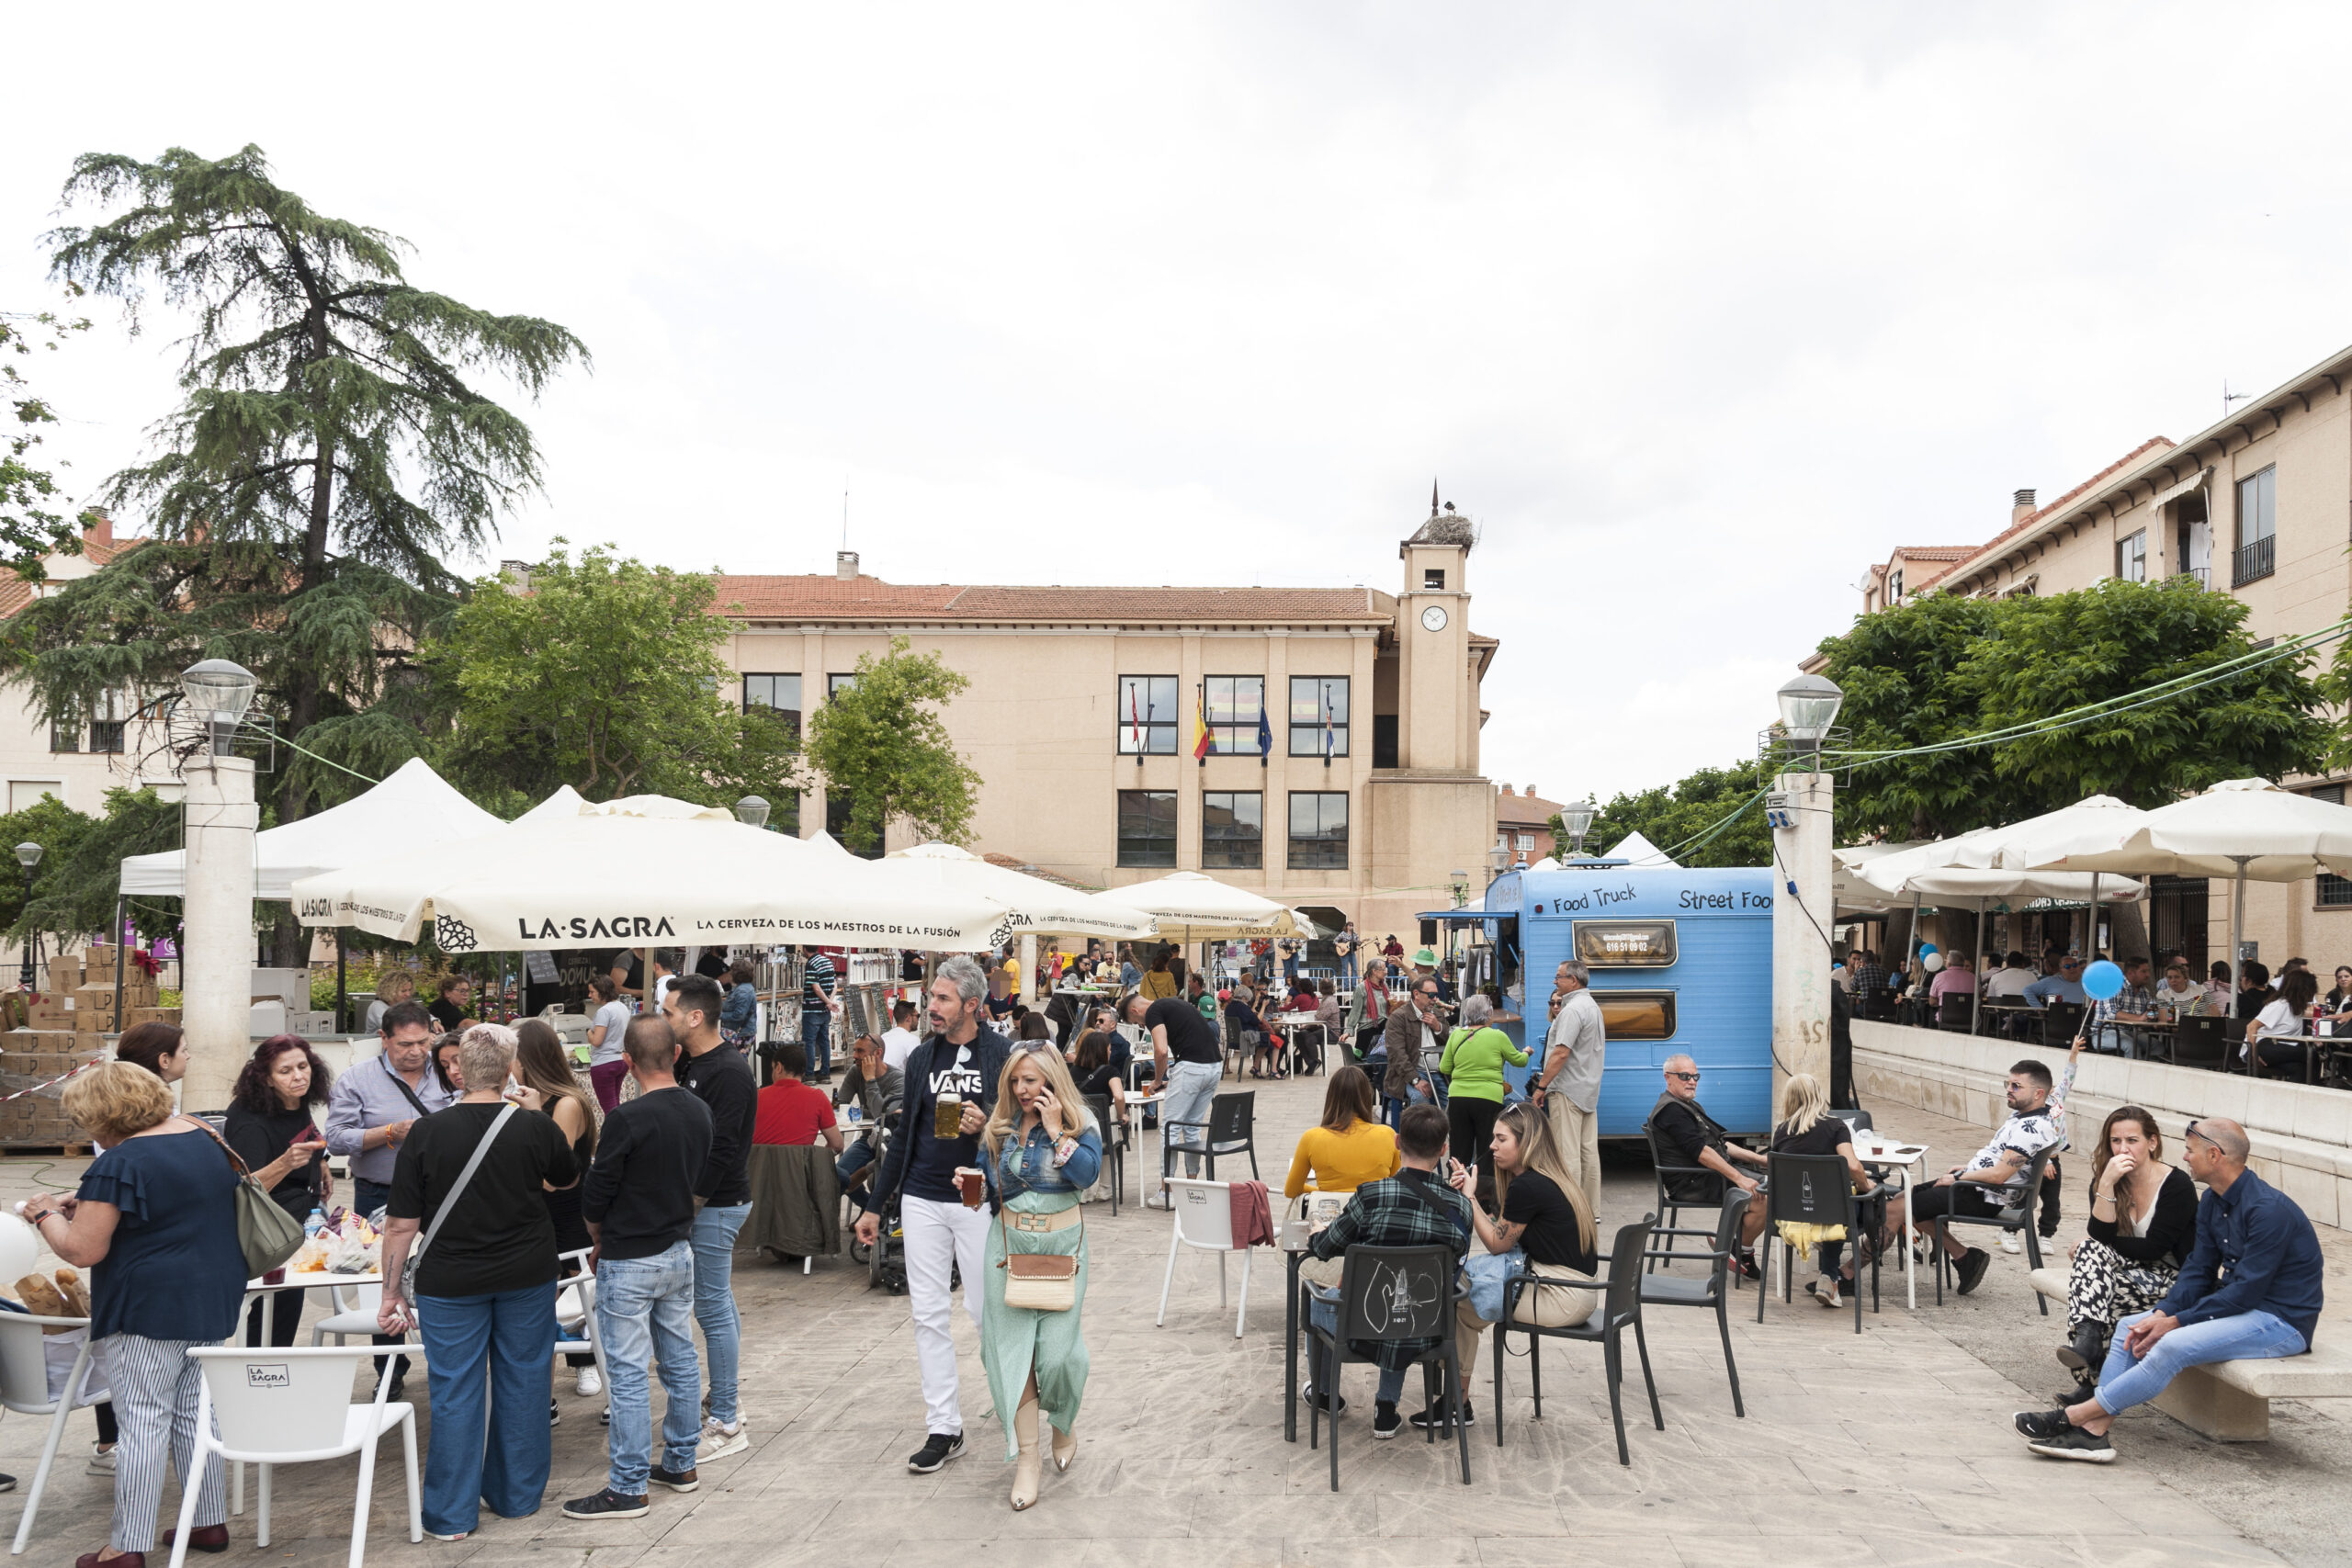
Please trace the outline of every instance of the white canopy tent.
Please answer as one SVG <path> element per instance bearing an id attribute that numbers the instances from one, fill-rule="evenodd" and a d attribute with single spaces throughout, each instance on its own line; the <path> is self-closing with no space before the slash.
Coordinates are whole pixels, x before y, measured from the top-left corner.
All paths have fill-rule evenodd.
<path id="1" fill-rule="evenodd" d="M 349 925 L 396 940 L 415 941 L 429 925 L 444 952 L 527 951 L 612 945 L 807 942 L 985 952 L 998 940 L 1008 912 L 1003 902 L 973 893 L 913 888 L 877 874 L 874 863 L 824 853 L 794 838 L 745 826 L 726 811 L 660 796 L 636 796 L 563 810 L 553 803 L 494 834 L 421 853 L 405 852 L 302 879 L 293 888 L 298 915 L 307 926 Z"/>
<path id="2" fill-rule="evenodd" d="M 1607 851 L 1602 858 L 1625 861 L 1636 868 L 1672 868 L 1678 864 L 1636 830 L 1629 834 L 1612 848 Z"/>
<path id="3" fill-rule="evenodd" d="M 288 901 L 296 881 L 400 850 L 403 852 L 481 837 L 507 827 L 500 818 L 466 798 L 421 759 L 412 759 L 378 784 L 348 802 L 254 836 L 257 899 Z M 184 850 L 129 857 L 121 863 L 119 890 L 125 896 L 184 896 L 187 860 Z"/>
<path id="4" fill-rule="evenodd" d="M 885 877 L 919 894 L 933 889 L 989 898 L 1006 908 L 1010 931 L 1015 934 L 1090 936 L 1122 941 L 1148 940 L 1158 933 L 1153 917 L 1121 902 L 1114 896 L 1092 894 L 996 864 L 956 846 L 933 840 L 896 852 L 870 865 Z"/>

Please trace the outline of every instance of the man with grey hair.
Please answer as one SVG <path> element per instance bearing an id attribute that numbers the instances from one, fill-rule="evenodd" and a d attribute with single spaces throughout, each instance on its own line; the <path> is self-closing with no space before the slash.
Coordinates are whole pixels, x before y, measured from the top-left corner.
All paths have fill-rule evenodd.
<path id="1" fill-rule="evenodd" d="M 1589 992 L 1589 972 L 1581 959 L 1564 960 L 1555 970 L 1554 996 L 1560 1002 L 1547 1035 L 1547 1052 L 1533 1086 L 1533 1099 L 1550 1120 L 1562 1156 L 1583 1189 L 1590 1212 L 1599 1213 L 1600 1184 L 1597 1109 L 1605 1054 L 1605 1034 L 1600 1009 Z"/>
<path id="2" fill-rule="evenodd" d="M 1698 1098 L 1702 1074 L 1692 1056 L 1679 1053 L 1668 1058 L 1663 1067 L 1665 1090 L 1652 1111 L 1645 1128 L 1656 1139 L 1664 1163 L 1689 1168 L 1702 1168 L 1709 1174 L 1679 1178 L 1669 1192 L 1677 1203 L 1711 1204 L 1722 1201 L 1729 1185 L 1753 1194 L 1759 1190 L 1769 1163 L 1765 1156 L 1731 1140 L 1726 1129 L 1705 1111 Z M 1742 1247 L 1736 1260 L 1740 1270 L 1752 1278 L 1759 1275 L 1751 1249 Z"/>
<path id="3" fill-rule="evenodd" d="M 2063 1409 L 2017 1413 L 2014 1423 L 2033 1451 L 2048 1457 L 2105 1463 L 2116 1457 L 2108 1435 L 2117 1414 L 2156 1396 L 2183 1369 L 2222 1360 L 2284 1358 L 2308 1352 L 2323 1306 L 2323 1256 L 2312 1224 L 2297 1204 L 2246 1168 L 2250 1142 L 2238 1122 L 2210 1117 L 2188 1123 L 2182 1159 L 2192 1178 L 2209 1188 L 2198 1209 L 2195 1245 L 2170 1292 L 2152 1310 L 2118 1322 L 2094 1397 Z"/>
<path id="4" fill-rule="evenodd" d="M 939 964 L 927 991 L 930 1033 L 907 1058 L 901 1130 L 876 1170 L 868 1209 L 856 1222 L 856 1235 L 867 1247 L 876 1245 L 894 1198 L 902 1224 L 909 1293 L 927 1418 L 927 1442 L 907 1461 L 911 1472 L 932 1474 L 964 1450 L 952 1322 L 951 1275 L 960 1269 L 967 1309 L 977 1329 L 982 1314 L 985 1247 L 993 1201 L 967 1207 L 956 1183 L 956 1168 L 983 1165 L 978 1140 L 1011 1054 L 1011 1043 L 982 1022 L 990 989 L 987 975 L 970 956 L 959 953 Z"/>

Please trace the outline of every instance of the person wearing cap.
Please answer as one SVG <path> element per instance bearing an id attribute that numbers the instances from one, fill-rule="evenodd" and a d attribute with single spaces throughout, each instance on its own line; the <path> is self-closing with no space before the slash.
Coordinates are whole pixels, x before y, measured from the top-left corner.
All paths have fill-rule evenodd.
<path id="1" fill-rule="evenodd" d="M 2116 1415 L 2155 1397 L 2186 1368 L 2221 1361 L 2296 1356 L 2309 1351 L 2324 1303 L 2323 1255 L 2312 1224 L 2300 1206 L 2245 1168 L 2251 1145 L 2243 1128 L 2232 1120 L 2209 1118 L 2188 1123 L 2183 1156 L 2190 1177 L 2209 1188 L 2197 1211 L 2194 1247 L 2169 1292 L 2153 1309 L 2117 1323 L 2093 1397 L 2064 1408 L 2016 1414 L 2013 1423 L 2033 1451 L 2048 1457 L 2106 1464 L 2116 1457 L 2109 1434 Z"/>

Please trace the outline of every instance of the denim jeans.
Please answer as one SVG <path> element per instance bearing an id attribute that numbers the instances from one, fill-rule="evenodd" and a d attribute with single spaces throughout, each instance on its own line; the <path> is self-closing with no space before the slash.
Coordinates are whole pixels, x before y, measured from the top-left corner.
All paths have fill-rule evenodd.
<path id="1" fill-rule="evenodd" d="M 694 1469 L 701 1429 L 699 1370 L 692 1330 L 695 1277 L 694 1254 L 688 1243 L 682 1240 L 658 1255 L 639 1259 L 602 1259 L 597 1269 L 596 1318 L 609 1379 L 609 1489 L 623 1496 L 640 1497 L 647 1494 L 652 1438 L 649 1364 L 657 1360 L 666 1404 L 662 1428 L 664 1469 L 676 1472 Z"/>
<path id="2" fill-rule="evenodd" d="M 2298 1331 L 2272 1314 L 2257 1310 L 2177 1327 L 2158 1340 L 2144 1358 L 2134 1358 L 2125 1347 L 2129 1331 L 2149 1315 L 2144 1313 L 2126 1317 L 2116 1325 L 2096 1395 L 2099 1406 L 2111 1416 L 2153 1398 L 2185 1368 L 2227 1359 L 2282 1358 L 2304 1353 L 2309 1346 Z"/>
<path id="3" fill-rule="evenodd" d="M 1170 1064 L 1165 1099 L 1161 1107 L 1163 1128 L 1173 1122 L 1206 1123 L 1223 1072 L 1222 1062 L 1202 1063 L 1181 1061 Z M 1163 1134 L 1163 1175 L 1172 1170 L 1174 1147 L 1183 1146 L 1187 1178 L 1199 1177 L 1202 1159 L 1197 1150 L 1206 1141 L 1203 1126 L 1191 1126 Z"/>
<path id="4" fill-rule="evenodd" d="M 838 1182 L 845 1190 L 852 1186 L 861 1173 L 874 1163 L 871 1135 L 861 1135 L 848 1143 L 835 1163 Z"/>
<path id="5" fill-rule="evenodd" d="M 1338 1291 L 1310 1286 L 1310 1318 L 1315 1327 L 1329 1333 L 1337 1333 L 1339 1296 Z M 1395 1404 L 1401 1395 L 1407 1369 L 1383 1369 L 1379 1372 L 1375 1394 L 1376 1403 Z M 1310 1374 L 1318 1393 L 1326 1389 L 1329 1383 L 1318 1369 Z M 1320 1361 L 1320 1347 L 1314 1347 L 1316 1353 L 1311 1361 Z"/>
<path id="6" fill-rule="evenodd" d="M 731 1426 L 738 1420 L 738 1368 L 740 1357 L 741 1318 L 731 1290 L 731 1264 L 735 1240 L 752 1211 L 749 1202 L 727 1207 L 707 1206 L 695 1215 L 690 1238 L 693 1265 L 694 1314 L 703 1330 L 710 1416 Z"/>
<path id="7" fill-rule="evenodd" d="M 557 1284 L 551 1281 L 526 1289 L 459 1297 L 419 1296 L 417 1316 L 430 1386 L 432 1429 L 424 1472 L 421 1509 L 425 1529 L 441 1535 L 476 1529 L 481 1503 L 505 1518 L 527 1517 L 539 1508 L 550 1470 L 549 1404 Z"/>
<path id="8" fill-rule="evenodd" d="M 1339 969 L 1343 989 L 1351 990 L 1356 988 L 1359 976 L 1357 956 L 1351 953 L 1339 958 Z"/>
<path id="9" fill-rule="evenodd" d="M 801 1029 L 802 1043 L 811 1074 L 822 1076 L 830 1072 L 830 1012 L 826 1010 L 803 1010 Z"/>

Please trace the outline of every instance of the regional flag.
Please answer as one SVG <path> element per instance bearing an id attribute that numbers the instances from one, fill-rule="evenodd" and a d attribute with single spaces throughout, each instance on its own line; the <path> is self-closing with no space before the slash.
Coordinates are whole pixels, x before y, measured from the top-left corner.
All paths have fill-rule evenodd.
<path id="1" fill-rule="evenodd" d="M 1202 759 L 1215 751 L 1214 739 L 1205 716 L 1204 700 L 1196 690 L 1196 721 L 1198 731 L 1193 755 L 1198 759 Z"/>

